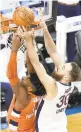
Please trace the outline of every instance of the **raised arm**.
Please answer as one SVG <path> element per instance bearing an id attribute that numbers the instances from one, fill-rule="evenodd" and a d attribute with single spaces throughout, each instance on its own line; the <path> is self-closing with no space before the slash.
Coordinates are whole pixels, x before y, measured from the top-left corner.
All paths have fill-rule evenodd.
<path id="1" fill-rule="evenodd" d="M 45 69 L 41 63 L 40 64 L 39 59 L 34 47 L 33 42 L 32 32 L 25 32 L 27 31 L 23 32 L 22 30 L 22 28 L 20 32 L 22 32 L 20 34 L 22 35 L 23 33 L 23 36 L 27 42 L 27 49 L 30 60 L 39 78 L 41 82 L 44 86 L 47 92 L 48 94 L 48 92 L 52 92 L 53 89 L 54 91 L 54 86 L 55 84 L 54 79 L 47 74 Z"/>
<path id="2" fill-rule="evenodd" d="M 44 21 L 42 20 L 40 21 L 40 25 L 43 29 L 44 35 L 45 46 L 46 48 L 48 53 L 52 59 L 56 66 L 57 67 L 60 65 L 64 64 L 63 63 L 59 56 L 58 55 L 56 50 L 56 46 L 50 34 Z"/>
<path id="3" fill-rule="evenodd" d="M 21 42 L 19 37 L 15 34 L 14 33 L 12 40 L 12 48 L 9 61 L 7 69 L 7 76 L 13 89 L 14 94 L 17 95 L 18 95 L 19 91 L 19 84 L 20 86 L 19 81 L 20 83 L 17 73 L 17 52 L 20 46 L 21 46 Z"/>
<path id="4" fill-rule="evenodd" d="M 26 62 L 28 74 L 30 76 L 31 73 L 35 73 L 34 67 L 33 66 L 29 58 L 28 53 L 26 53 Z"/>

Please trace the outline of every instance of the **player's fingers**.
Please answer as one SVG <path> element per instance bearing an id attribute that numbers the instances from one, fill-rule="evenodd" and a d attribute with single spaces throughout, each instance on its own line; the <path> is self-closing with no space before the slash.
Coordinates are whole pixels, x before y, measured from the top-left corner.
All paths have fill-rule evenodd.
<path id="1" fill-rule="evenodd" d="M 21 27 L 19 25 L 18 30 L 21 34 L 23 34 L 23 31 Z"/>
<path id="2" fill-rule="evenodd" d="M 21 28 L 22 27 L 18 27 L 17 34 L 21 37 L 23 37 L 23 32 Z"/>
<path id="3" fill-rule="evenodd" d="M 22 25 L 22 29 L 24 32 L 27 31 L 25 27 L 23 26 Z"/>

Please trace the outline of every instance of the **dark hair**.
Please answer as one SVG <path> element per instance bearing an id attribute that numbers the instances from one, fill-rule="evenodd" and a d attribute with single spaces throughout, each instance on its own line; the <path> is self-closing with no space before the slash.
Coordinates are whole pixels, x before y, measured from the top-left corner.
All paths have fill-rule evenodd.
<path id="1" fill-rule="evenodd" d="M 31 82 L 36 89 L 37 90 L 33 93 L 38 96 L 43 96 L 47 94 L 46 91 L 46 90 L 40 81 L 36 73 L 32 73 L 31 72 L 30 77 Z"/>
<path id="2" fill-rule="evenodd" d="M 72 69 L 70 73 L 72 80 L 73 81 L 81 81 L 81 70 L 79 66 L 74 62 L 71 62 Z"/>

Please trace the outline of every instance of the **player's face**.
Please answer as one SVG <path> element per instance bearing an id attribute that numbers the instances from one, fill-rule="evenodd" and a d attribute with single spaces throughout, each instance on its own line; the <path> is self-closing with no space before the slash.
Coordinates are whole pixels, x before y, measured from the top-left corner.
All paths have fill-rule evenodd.
<path id="1" fill-rule="evenodd" d="M 63 74 L 70 72 L 72 69 L 71 63 L 65 63 L 65 64 L 60 66 L 56 68 L 56 72 L 59 74 L 65 75 Z"/>
<path id="2" fill-rule="evenodd" d="M 72 69 L 71 63 L 65 63 L 65 64 L 58 67 L 56 69 L 54 73 L 54 76 L 53 77 L 58 81 L 62 80 L 66 75 L 68 79 L 70 76 L 70 72 Z"/>
<path id="3" fill-rule="evenodd" d="M 27 77 L 23 77 L 21 81 L 23 85 L 28 91 L 32 91 L 32 87 L 30 85 L 30 79 Z"/>

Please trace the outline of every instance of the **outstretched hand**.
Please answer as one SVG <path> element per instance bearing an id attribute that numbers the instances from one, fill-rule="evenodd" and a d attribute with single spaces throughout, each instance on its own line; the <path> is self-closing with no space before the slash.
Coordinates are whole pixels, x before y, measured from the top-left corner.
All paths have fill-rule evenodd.
<path id="1" fill-rule="evenodd" d="M 44 18 L 40 18 L 40 24 L 39 24 L 41 28 L 47 28 L 47 26 L 44 20 L 42 19 Z"/>
<path id="2" fill-rule="evenodd" d="M 23 39 L 22 41 L 22 39 L 16 32 L 14 35 L 13 33 L 12 42 L 12 50 L 17 50 L 21 47 Z"/>
<path id="3" fill-rule="evenodd" d="M 18 30 L 18 35 L 20 36 L 27 41 L 30 41 L 28 40 L 33 39 L 34 35 L 34 30 L 28 31 L 22 26 L 23 27 L 19 27 Z"/>

